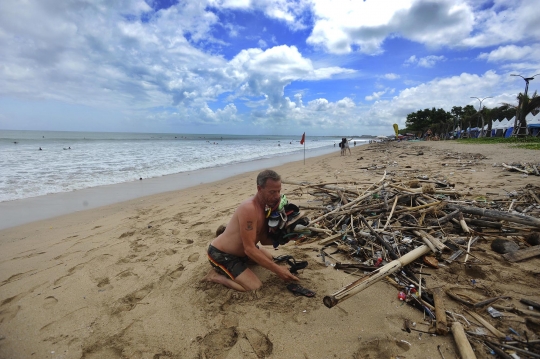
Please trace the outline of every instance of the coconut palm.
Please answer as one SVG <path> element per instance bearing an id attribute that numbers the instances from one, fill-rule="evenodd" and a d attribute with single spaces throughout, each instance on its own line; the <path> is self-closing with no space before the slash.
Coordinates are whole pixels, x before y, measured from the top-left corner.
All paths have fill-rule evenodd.
<path id="1" fill-rule="evenodd" d="M 517 111 L 514 129 L 514 134 L 518 136 L 525 136 L 527 127 L 526 116 L 530 113 L 537 114 L 540 110 L 540 98 L 536 90 L 533 95 L 530 97 L 521 93 L 519 93 L 517 97 L 518 101 L 518 106 L 512 105 L 513 104 L 504 103 L 502 107 L 507 109 L 510 108 L 516 108 Z M 519 128 L 515 128 L 519 120 Z"/>
<path id="2" fill-rule="evenodd" d="M 486 132 L 484 132 L 484 136 L 487 137 L 491 137 L 492 126 L 493 120 L 491 113 L 492 113 L 492 110 L 486 107 L 485 107 L 481 110 L 482 114 L 482 130 L 483 132 L 484 124 L 484 117 L 487 121 L 487 123 L 488 127 Z"/>

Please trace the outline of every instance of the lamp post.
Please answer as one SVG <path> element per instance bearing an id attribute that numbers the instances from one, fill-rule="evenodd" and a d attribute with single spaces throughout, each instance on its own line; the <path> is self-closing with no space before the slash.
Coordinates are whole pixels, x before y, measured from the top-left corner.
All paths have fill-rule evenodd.
<path id="1" fill-rule="evenodd" d="M 481 99 L 477 97 L 472 97 L 470 98 L 475 98 L 479 100 L 480 104 L 479 110 L 480 116 L 482 120 L 482 125 L 479 138 L 480 137 L 483 137 L 484 129 L 484 121 L 483 116 L 481 112 L 482 108 L 482 103 L 485 99 L 489 98 L 493 98 L 489 96 Z"/>
<path id="2" fill-rule="evenodd" d="M 534 80 L 535 76 L 540 75 L 540 74 L 536 74 L 532 76 L 528 77 L 523 77 L 522 75 L 516 74 L 511 74 L 511 76 L 518 76 L 524 79 L 526 84 L 525 89 L 524 95 L 523 99 L 519 105 L 518 110 L 519 111 L 515 118 L 513 135 L 517 135 L 519 134 L 519 130 L 518 125 L 519 123 L 519 127 L 521 127 L 522 121 L 521 122 L 522 113 L 523 113 L 522 109 L 525 99 L 527 96 L 528 89 L 529 85 L 529 81 Z"/>

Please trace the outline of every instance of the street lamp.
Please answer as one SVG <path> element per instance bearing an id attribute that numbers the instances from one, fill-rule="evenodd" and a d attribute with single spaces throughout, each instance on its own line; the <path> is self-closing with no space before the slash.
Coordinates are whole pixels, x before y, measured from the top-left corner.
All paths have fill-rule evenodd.
<path id="1" fill-rule="evenodd" d="M 480 104 L 479 111 L 482 121 L 482 125 L 480 135 L 480 137 L 483 137 L 484 129 L 484 122 L 483 115 L 481 113 L 482 107 L 482 103 L 485 99 L 489 98 L 493 98 L 489 96 L 481 99 L 477 97 L 472 97 L 470 98 L 475 98 L 479 100 Z"/>
<path id="2" fill-rule="evenodd" d="M 526 78 L 521 75 L 517 74 L 511 74 L 511 76 L 518 76 L 524 79 L 526 83 L 523 102 L 521 100 L 521 105 L 519 109 L 519 112 L 516 116 L 514 124 L 514 128 L 513 135 L 517 135 L 519 132 L 518 123 L 521 128 L 521 122 L 522 112 L 523 112 L 521 108 L 524 104 L 524 100 L 527 96 L 529 81 L 534 79 L 536 75 L 537 76 L 540 75 L 540 74 L 536 74 L 532 76 Z"/>

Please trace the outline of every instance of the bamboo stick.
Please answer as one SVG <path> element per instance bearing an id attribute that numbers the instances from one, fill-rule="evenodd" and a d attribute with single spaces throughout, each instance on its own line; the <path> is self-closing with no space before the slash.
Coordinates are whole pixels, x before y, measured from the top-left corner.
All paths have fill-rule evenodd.
<path id="1" fill-rule="evenodd" d="M 451 330 L 457 345 L 459 353 L 460 353 L 461 359 L 476 359 L 474 352 L 467 338 L 464 330 L 462 324 L 456 321 L 452 325 Z"/>
<path id="2" fill-rule="evenodd" d="M 430 252 L 430 248 L 426 245 L 422 245 L 399 258 L 394 260 L 370 274 L 351 283 L 332 294 L 324 297 L 323 300 L 324 305 L 330 308 L 358 293 L 362 291 L 383 278 L 402 269 L 405 266 L 420 257 Z"/>
<path id="3" fill-rule="evenodd" d="M 451 209 L 459 209 L 461 212 L 476 215 L 493 218 L 500 220 L 505 220 L 505 221 L 523 224 L 540 228 L 540 219 L 533 217 L 525 215 L 516 214 L 512 214 L 500 211 L 486 209 L 468 206 L 464 206 L 453 204 L 448 204 L 447 207 Z"/>
<path id="4" fill-rule="evenodd" d="M 386 184 L 382 184 L 384 185 L 377 187 L 377 188 L 350 202 L 349 203 L 323 215 L 311 221 L 307 226 L 311 226 L 316 223 L 339 210 L 342 210 L 346 208 L 352 207 L 353 205 L 370 196 L 374 193 L 384 188 Z"/>

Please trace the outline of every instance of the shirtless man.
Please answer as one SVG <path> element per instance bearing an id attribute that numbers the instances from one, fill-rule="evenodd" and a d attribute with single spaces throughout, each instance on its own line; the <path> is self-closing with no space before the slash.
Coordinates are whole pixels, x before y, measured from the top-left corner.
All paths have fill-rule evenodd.
<path id="1" fill-rule="evenodd" d="M 261 287 L 262 283 L 252 270 L 247 267 L 247 260 L 252 260 L 267 269 L 273 272 L 285 281 L 295 281 L 299 280 L 287 268 L 280 266 L 274 262 L 271 253 L 256 244 L 270 245 L 273 241 L 267 236 L 268 228 L 266 216 L 268 209 L 274 209 L 279 205 L 281 198 L 281 178 L 277 173 L 271 170 L 263 170 L 257 177 L 257 194 L 241 203 L 233 215 L 224 232 L 214 239 L 209 245 L 208 256 L 210 263 L 213 267 L 204 280 L 221 284 L 238 291 L 248 291 L 255 290 Z"/>

